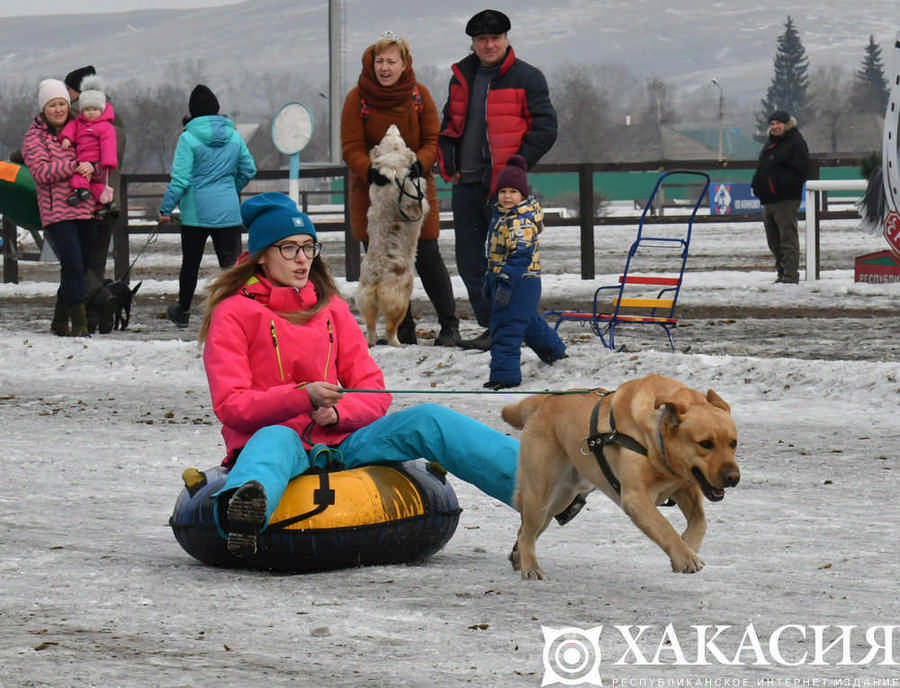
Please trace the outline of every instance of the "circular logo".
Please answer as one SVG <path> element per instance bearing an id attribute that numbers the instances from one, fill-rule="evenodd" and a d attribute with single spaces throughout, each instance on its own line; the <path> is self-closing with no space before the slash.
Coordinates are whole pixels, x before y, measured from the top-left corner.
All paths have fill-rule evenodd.
<path id="1" fill-rule="evenodd" d="M 549 667 L 561 678 L 568 681 L 576 681 L 586 678 L 595 667 L 598 661 L 596 648 L 586 634 L 572 631 L 568 631 L 554 638 L 548 646 L 546 656 Z"/>
<path id="2" fill-rule="evenodd" d="M 891 251 L 900 258 L 900 213 L 893 210 L 886 215 L 883 226 L 883 235 L 889 246 Z"/>

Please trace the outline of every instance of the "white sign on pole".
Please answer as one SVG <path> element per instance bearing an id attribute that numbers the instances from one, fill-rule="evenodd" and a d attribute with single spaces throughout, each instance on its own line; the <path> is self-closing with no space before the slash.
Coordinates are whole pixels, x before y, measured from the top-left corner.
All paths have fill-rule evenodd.
<path id="1" fill-rule="evenodd" d="M 310 141 L 313 131 L 313 116 L 306 106 L 298 102 L 290 102 L 283 106 L 273 119 L 271 134 L 273 143 L 278 151 L 289 156 L 289 196 L 299 205 L 299 153 Z"/>

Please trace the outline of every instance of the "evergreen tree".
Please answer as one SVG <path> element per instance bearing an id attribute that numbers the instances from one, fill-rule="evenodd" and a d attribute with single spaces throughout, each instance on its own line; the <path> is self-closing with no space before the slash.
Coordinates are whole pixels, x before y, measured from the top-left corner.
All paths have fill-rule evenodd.
<path id="1" fill-rule="evenodd" d="M 889 97 L 889 91 L 885 77 L 880 46 L 874 41 L 874 36 L 870 35 L 861 68 L 856 72 L 853 91 L 853 105 L 858 111 L 884 114 Z"/>
<path id="2" fill-rule="evenodd" d="M 765 97 L 761 102 L 762 109 L 757 118 L 758 129 L 764 136 L 769 124 L 768 116 L 775 110 L 785 110 L 796 118 L 799 122 L 806 121 L 809 112 L 807 91 L 809 83 L 809 61 L 792 18 L 788 15 L 783 34 L 778 37 L 776 54 L 774 60 L 774 75 Z"/>

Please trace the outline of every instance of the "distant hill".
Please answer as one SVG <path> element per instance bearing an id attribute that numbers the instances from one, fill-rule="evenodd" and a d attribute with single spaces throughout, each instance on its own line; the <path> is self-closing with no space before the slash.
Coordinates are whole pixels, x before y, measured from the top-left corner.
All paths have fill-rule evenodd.
<path id="1" fill-rule="evenodd" d="M 864 3 L 795 0 L 787 5 L 766 0 L 710 3 L 706 0 L 647 0 L 643 2 L 615 0 L 521 0 L 509 11 L 512 21 L 511 41 L 520 56 L 550 72 L 567 64 L 622 64 L 640 78 L 661 77 L 679 89 L 683 96 L 715 100 L 709 79 L 717 77 L 729 102 L 757 104 L 771 77 L 775 45 L 788 13 L 794 18 L 813 67 L 840 64 L 850 74 L 858 68 L 870 33 L 885 49 L 897 29 L 897 0 L 868 0 Z M 88 63 L 96 65 L 111 83 L 133 79 L 151 85 L 176 78 L 186 67 L 214 84 L 244 73 L 260 76 L 285 71 L 304 74 L 312 85 L 327 83 L 327 2 L 303 0 L 250 0 L 218 9 L 150 11 L 59 16 L 36 16 L 0 19 L 0 85 L 31 83 L 44 76 L 65 74 L 71 68 Z M 394 0 L 389 3 L 349 0 L 345 4 L 344 92 L 357 78 L 360 52 L 383 31 L 389 29 L 410 39 L 416 68 L 441 79 L 441 90 L 450 64 L 465 54 L 468 46 L 463 27 L 468 17 L 483 6 L 431 0 Z M 435 98 L 441 102 L 445 95 L 439 90 Z"/>

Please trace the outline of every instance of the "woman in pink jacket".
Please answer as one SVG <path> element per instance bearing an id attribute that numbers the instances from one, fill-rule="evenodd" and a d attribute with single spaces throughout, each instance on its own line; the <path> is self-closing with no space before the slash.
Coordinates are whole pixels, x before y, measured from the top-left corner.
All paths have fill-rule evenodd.
<path id="1" fill-rule="evenodd" d="M 243 223 L 248 229 L 248 251 L 235 266 L 223 272 L 211 286 L 200 337 L 214 411 L 222 423 L 230 473 L 218 496 L 217 519 L 231 553 L 245 557 L 255 552 L 257 536 L 274 512 L 289 480 L 314 466 L 323 467 L 338 464 L 348 468 L 379 462 L 396 462 L 422 458 L 438 462 L 450 472 L 507 504 L 512 504 L 519 442 L 464 415 L 433 404 L 422 404 L 389 415 L 390 394 L 342 391 L 346 389 L 384 390 L 383 374 L 372 358 L 359 325 L 339 292 L 322 257 L 314 225 L 287 195 L 276 193 L 263 193 L 246 201 L 241 209 Z"/>
<path id="2" fill-rule="evenodd" d="M 64 149 L 59 138 L 60 133 L 71 117 L 69 95 L 64 83 L 55 79 L 45 79 L 40 83 L 38 95 L 39 114 L 35 117 L 24 139 L 23 152 L 25 164 L 35 181 L 41 224 L 60 261 L 60 283 L 51 331 L 58 335 L 88 336 L 85 303 L 85 278 L 86 264 L 97 230 L 97 223 L 94 217 L 94 203 L 93 198 L 71 205 L 66 201 L 70 193 L 70 178 L 76 172 L 89 179 L 95 174 L 95 167 L 89 162 L 78 162 L 72 149 Z"/>

